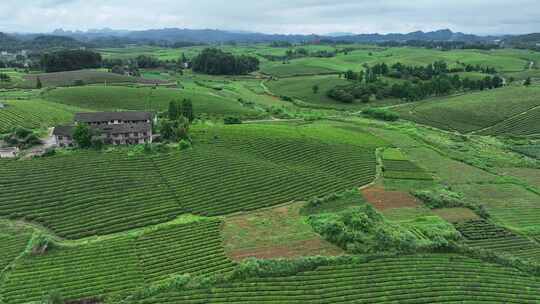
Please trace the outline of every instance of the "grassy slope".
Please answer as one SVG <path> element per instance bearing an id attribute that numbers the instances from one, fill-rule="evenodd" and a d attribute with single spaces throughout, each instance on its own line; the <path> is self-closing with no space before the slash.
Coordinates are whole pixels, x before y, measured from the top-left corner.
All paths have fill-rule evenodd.
<path id="1" fill-rule="evenodd" d="M 412 104 L 394 109 L 400 112 L 403 117 L 410 120 L 448 130 L 455 130 L 466 133 L 483 129 L 497 124 L 516 115 L 520 114 L 540 105 L 540 87 L 536 86 L 530 87 L 518 87 L 513 86 L 492 90 L 439 99 L 423 101 L 418 103 Z M 533 123 L 533 119 L 529 122 Z"/>

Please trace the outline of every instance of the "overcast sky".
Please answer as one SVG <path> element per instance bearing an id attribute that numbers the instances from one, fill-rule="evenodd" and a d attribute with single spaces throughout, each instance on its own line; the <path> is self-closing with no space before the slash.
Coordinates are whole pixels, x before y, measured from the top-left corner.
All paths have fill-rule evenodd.
<path id="1" fill-rule="evenodd" d="M 58 28 L 69 30 L 100 28 L 128 29 L 135 30 L 171 27 L 199 29 L 203 28 L 252 31 L 275 33 L 323 34 L 333 32 L 374 33 L 405 32 L 420 30 L 426 31 L 445 28 L 468 33 L 483 34 L 510 34 L 540 32 L 540 0 L 337 0 L 147 0 L 143 1 L 135 0 L 0 0 L 0 31 L 9 32 L 48 32 Z"/>

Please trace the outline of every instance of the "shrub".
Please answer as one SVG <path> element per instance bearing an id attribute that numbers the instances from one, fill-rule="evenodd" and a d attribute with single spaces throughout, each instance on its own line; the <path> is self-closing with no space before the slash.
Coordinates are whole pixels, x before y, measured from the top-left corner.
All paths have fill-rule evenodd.
<path id="1" fill-rule="evenodd" d="M 232 116 L 229 116 L 224 118 L 224 124 L 228 125 L 237 124 L 241 124 L 242 122 L 240 118 Z"/>
<path id="2" fill-rule="evenodd" d="M 84 86 L 85 84 L 86 83 L 82 80 L 76 80 L 73 82 L 73 86 Z"/>
<path id="3" fill-rule="evenodd" d="M 362 114 L 379 120 L 390 121 L 395 121 L 399 120 L 399 114 L 385 109 L 375 108 L 369 108 L 362 111 Z"/>
<path id="4" fill-rule="evenodd" d="M 191 142 L 188 141 L 184 139 L 183 139 L 179 142 L 179 146 L 180 150 L 185 150 L 191 148 L 192 146 Z"/>
<path id="5" fill-rule="evenodd" d="M 284 101 L 292 102 L 293 100 L 292 98 L 288 96 L 283 95 L 279 97 Z"/>
<path id="6" fill-rule="evenodd" d="M 479 205 L 467 202 L 458 194 L 454 192 L 442 189 L 442 190 L 431 191 L 429 190 L 417 191 L 413 191 L 412 194 L 423 202 L 427 207 L 431 209 L 450 208 L 459 208 L 461 207 L 470 209 L 482 218 L 489 218 L 489 213 L 483 205 Z"/>

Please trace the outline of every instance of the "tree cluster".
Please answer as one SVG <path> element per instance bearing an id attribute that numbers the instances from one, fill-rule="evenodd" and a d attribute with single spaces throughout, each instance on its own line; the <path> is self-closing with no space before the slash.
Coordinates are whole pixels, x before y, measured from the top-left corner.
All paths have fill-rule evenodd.
<path id="1" fill-rule="evenodd" d="M 80 122 L 75 128 L 73 132 L 73 138 L 79 148 L 84 149 L 94 148 L 98 150 L 102 148 L 103 144 L 102 140 L 98 138 L 99 134 L 98 132 L 92 129 L 86 124 Z"/>
<path id="2" fill-rule="evenodd" d="M 489 50 L 496 49 L 500 48 L 500 45 L 491 43 L 474 42 L 456 41 L 437 41 L 431 40 L 427 41 L 423 40 L 409 40 L 404 42 L 394 41 L 387 41 L 378 43 L 379 46 L 388 47 L 400 47 L 404 46 L 421 47 L 429 49 L 439 49 L 443 51 L 448 51 L 458 49 L 466 49 Z"/>
<path id="3" fill-rule="evenodd" d="M 359 99 L 363 102 L 368 102 L 374 97 L 379 100 L 387 98 L 397 98 L 409 101 L 421 100 L 433 96 L 440 96 L 459 91 L 482 90 L 498 88 L 504 86 L 504 80 L 498 76 L 486 76 L 484 79 L 474 80 L 467 78 L 462 78 L 458 75 L 452 75 L 439 71 L 444 71 L 444 65 L 438 66 L 434 64 L 433 69 L 423 70 L 412 70 L 428 80 L 424 80 L 416 78 L 404 82 L 391 85 L 384 81 L 378 79 L 379 72 L 385 70 L 384 64 L 369 69 L 365 72 L 354 73 L 350 71 L 345 74 L 346 79 L 357 80 L 349 84 L 337 86 L 327 92 L 328 97 L 347 103 L 351 103 Z"/>
<path id="4" fill-rule="evenodd" d="M 227 53 L 215 48 L 207 48 L 192 60 L 192 67 L 193 71 L 212 75 L 244 75 L 255 71 L 259 69 L 259 65 L 260 63 L 258 59 L 254 57 L 244 55 L 236 56 L 230 53 Z"/>
<path id="5" fill-rule="evenodd" d="M 4 73 L 0 73 L 0 82 L 10 82 L 11 80 L 11 78 L 8 74 Z"/>
<path id="6" fill-rule="evenodd" d="M 161 137 L 166 140 L 173 142 L 184 141 L 191 142 L 191 138 L 189 134 L 190 125 L 193 121 L 195 117 L 191 100 L 185 98 L 182 102 L 176 101 L 170 101 L 167 115 L 168 113 L 168 119 L 163 119 L 161 122 L 160 129 Z"/>
<path id="7" fill-rule="evenodd" d="M 56 52 L 43 54 L 41 58 L 41 63 L 42 69 L 46 72 L 56 72 L 77 70 L 91 68 L 101 68 L 102 58 L 100 54 L 92 51 L 84 50 L 63 50 Z"/>
<path id="8" fill-rule="evenodd" d="M 20 127 L 16 127 L 9 134 L 5 135 L 3 139 L 8 145 L 15 146 L 21 149 L 29 148 L 33 146 L 38 145 L 42 143 L 39 138 L 32 130 Z"/>

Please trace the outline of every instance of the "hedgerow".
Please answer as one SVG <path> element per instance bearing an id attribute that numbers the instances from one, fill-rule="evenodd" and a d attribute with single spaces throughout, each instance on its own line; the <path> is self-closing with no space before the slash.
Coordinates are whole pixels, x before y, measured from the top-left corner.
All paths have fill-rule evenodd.
<path id="1" fill-rule="evenodd" d="M 431 209 L 450 208 L 457 208 L 462 207 L 470 209 L 476 213 L 479 216 L 483 218 L 489 218 L 490 216 L 488 212 L 484 206 L 472 203 L 467 201 L 460 195 L 454 192 L 444 189 L 439 190 L 429 190 L 413 191 L 412 194 L 423 202 L 427 207 Z"/>

